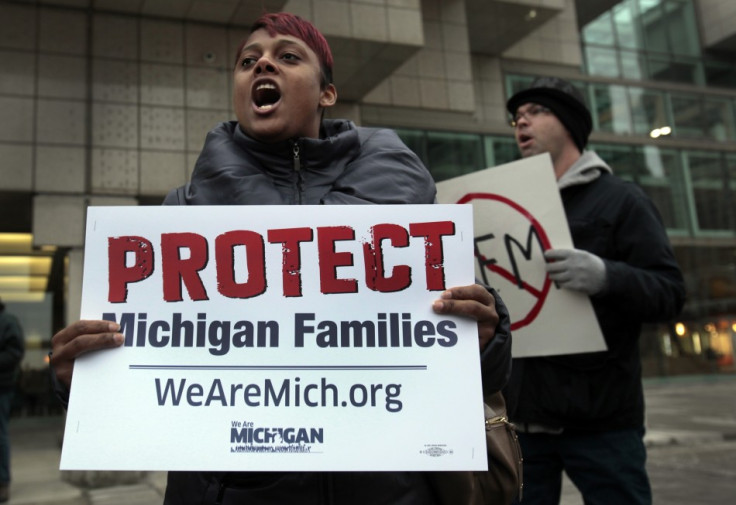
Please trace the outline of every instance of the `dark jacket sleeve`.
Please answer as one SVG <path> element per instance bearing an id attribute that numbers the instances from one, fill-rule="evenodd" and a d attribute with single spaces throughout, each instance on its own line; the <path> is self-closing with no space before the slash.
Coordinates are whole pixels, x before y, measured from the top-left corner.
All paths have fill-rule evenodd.
<path id="1" fill-rule="evenodd" d="M 512 342 L 510 326 L 510 318 L 508 310 L 503 301 L 494 289 L 488 288 L 495 299 L 496 310 L 500 318 L 494 337 L 481 354 L 481 370 L 483 390 L 485 396 L 501 390 L 507 384 L 511 371 L 511 346 Z"/>
<path id="2" fill-rule="evenodd" d="M 600 296 L 608 303 L 624 305 L 628 316 L 644 322 L 654 322 L 666 320 L 676 316 L 681 310 L 685 300 L 685 285 L 659 213 L 653 203 L 639 188 L 635 188 L 626 205 L 622 207 L 614 236 L 615 259 L 603 259 L 606 264 L 608 283 L 606 291 Z"/>

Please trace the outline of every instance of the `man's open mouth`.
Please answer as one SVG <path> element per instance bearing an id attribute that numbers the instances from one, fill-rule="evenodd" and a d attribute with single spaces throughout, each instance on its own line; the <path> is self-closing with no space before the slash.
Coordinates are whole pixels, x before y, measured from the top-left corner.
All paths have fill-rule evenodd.
<path id="1" fill-rule="evenodd" d="M 268 82 L 262 82 L 264 83 L 257 84 L 253 92 L 253 101 L 259 111 L 264 111 L 270 110 L 281 98 L 281 94 L 275 84 Z"/>

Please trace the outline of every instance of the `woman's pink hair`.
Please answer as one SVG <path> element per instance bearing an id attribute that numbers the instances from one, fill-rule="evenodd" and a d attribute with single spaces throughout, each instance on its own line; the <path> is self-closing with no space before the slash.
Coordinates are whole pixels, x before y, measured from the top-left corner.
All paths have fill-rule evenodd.
<path id="1" fill-rule="evenodd" d="M 251 25 L 250 34 L 259 29 L 265 29 L 272 37 L 278 34 L 292 36 L 301 40 L 316 54 L 319 60 L 322 73 L 322 84 L 323 88 L 332 82 L 333 57 L 328 43 L 320 31 L 309 22 L 294 14 L 280 12 L 278 13 L 268 13 L 263 15 Z M 236 65 L 245 44 L 245 39 L 238 48 L 236 56 Z"/>

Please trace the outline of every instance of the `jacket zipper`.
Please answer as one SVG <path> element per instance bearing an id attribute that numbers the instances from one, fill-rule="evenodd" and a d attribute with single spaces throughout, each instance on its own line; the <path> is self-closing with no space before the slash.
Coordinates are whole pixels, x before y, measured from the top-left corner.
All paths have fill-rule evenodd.
<path id="1" fill-rule="evenodd" d="M 294 141 L 292 147 L 293 163 L 293 167 L 295 172 L 297 176 L 296 188 L 297 194 L 297 204 L 302 205 L 302 195 L 303 183 L 301 170 L 300 147 L 298 141 Z"/>

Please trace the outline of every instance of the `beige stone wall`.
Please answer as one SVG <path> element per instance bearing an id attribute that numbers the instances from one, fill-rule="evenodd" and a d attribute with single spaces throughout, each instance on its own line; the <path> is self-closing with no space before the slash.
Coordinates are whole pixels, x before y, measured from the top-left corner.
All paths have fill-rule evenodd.
<path id="1" fill-rule="evenodd" d="M 736 38 L 736 2 L 732 0 L 697 0 L 697 7 L 699 12 L 700 30 L 703 41 L 705 47 L 715 46 L 727 39 Z"/>
<path id="2" fill-rule="evenodd" d="M 575 0 L 556 0 L 550 3 L 550 7 L 558 7 L 561 2 L 565 4 L 561 12 L 548 21 L 541 27 L 507 50 L 502 56 L 506 58 L 536 62 L 555 63 L 565 65 L 580 66 L 582 61 L 575 6 Z"/>
<path id="3" fill-rule="evenodd" d="M 448 111 L 471 112 L 476 106 L 472 81 L 471 60 L 469 50 L 466 13 L 464 0 L 422 0 L 421 6 L 424 46 L 390 76 L 377 86 L 364 98 L 363 102 L 370 105 L 386 105 Z"/>

